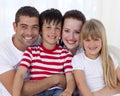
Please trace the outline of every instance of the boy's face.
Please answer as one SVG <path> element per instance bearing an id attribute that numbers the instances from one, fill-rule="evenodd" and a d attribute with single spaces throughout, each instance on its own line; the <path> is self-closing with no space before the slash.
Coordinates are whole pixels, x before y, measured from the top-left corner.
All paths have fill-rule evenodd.
<path id="1" fill-rule="evenodd" d="M 42 33 L 43 43 L 44 47 L 48 49 L 52 49 L 56 46 L 57 42 L 59 39 L 61 32 L 61 25 L 62 27 L 61 23 L 57 24 L 53 22 L 50 22 L 50 24 L 45 21 L 44 22 L 42 28 Z"/>

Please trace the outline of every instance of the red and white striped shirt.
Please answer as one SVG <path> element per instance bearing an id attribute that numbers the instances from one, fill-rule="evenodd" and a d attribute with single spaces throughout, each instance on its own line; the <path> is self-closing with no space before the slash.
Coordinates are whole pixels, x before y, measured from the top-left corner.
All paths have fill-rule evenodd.
<path id="1" fill-rule="evenodd" d="M 41 43 L 40 45 L 31 47 L 28 47 L 28 48 L 24 53 L 23 57 L 20 63 L 20 66 L 24 66 L 30 70 L 30 80 L 39 80 L 44 78 L 49 77 L 54 74 L 58 74 L 58 73 L 62 74 L 67 72 L 71 72 L 73 70 L 72 67 L 71 62 L 72 58 L 72 54 L 66 49 L 61 47 L 62 46 L 56 45 L 56 46 L 53 50 L 49 50 L 45 48 L 44 47 Z"/>

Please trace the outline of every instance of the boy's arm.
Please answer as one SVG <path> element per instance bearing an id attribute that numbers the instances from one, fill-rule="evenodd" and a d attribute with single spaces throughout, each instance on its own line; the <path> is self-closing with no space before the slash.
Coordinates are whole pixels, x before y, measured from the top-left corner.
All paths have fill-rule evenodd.
<path id="1" fill-rule="evenodd" d="M 66 79 L 64 75 L 62 74 L 57 74 L 55 75 L 54 75 L 50 77 L 46 78 L 42 80 L 32 81 L 25 81 L 23 86 L 22 95 L 23 96 L 31 96 L 41 92 L 53 86 L 56 86 L 57 85 L 63 88 L 65 88 L 66 84 Z"/>
<path id="2" fill-rule="evenodd" d="M 76 83 L 79 90 L 82 95 L 83 96 L 94 96 L 92 92 L 90 92 L 90 90 L 86 83 L 84 72 L 81 70 L 75 70 L 73 71 Z"/>
<path id="3" fill-rule="evenodd" d="M 66 82 L 66 88 L 62 94 L 59 96 L 72 96 L 73 92 L 74 91 L 76 86 L 75 87 L 75 82 L 72 72 L 68 72 L 67 74 L 66 72 L 66 80 L 67 84 Z"/>
<path id="4" fill-rule="evenodd" d="M 21 91 L 22 89 L 25 76 L 25 75 L 27 72 L 27 68 L 22 66 L 19 66 L 15 75 L 13 85 L 12 96 L 21 96 Z"/>

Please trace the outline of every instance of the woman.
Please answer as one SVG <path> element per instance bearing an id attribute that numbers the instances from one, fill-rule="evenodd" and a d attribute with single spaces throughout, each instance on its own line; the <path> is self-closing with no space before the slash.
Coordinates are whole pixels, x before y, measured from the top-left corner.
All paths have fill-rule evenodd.
<path id="1" fill-rule="evenodd" d="M 86 19 L 83 13 L 78 10 L 70 10 L 66 12 L 63 17 L 63 25 L 62 36 L 62 40 L 60 40 L 60 44 L 64 47 L 65 47 L 72 52 L 73 55 L 75 55 L 83 51 L 80 45 L 80 32 L 83 25 L 86 20 Z M 115 93 L 119 91 L 120 91 L 120 86 L 119 84 L 118 88 L 111 90 L 110 89 L 106 87 L 94 93 L 96 96 L 106 96 L 105 94 L 112 92 Z M 110 50 L 113 55 L 115 55 L 113 51 Z M 80 96 L 78 95 L 73 95 L 76 96 Z M 119 59 L 116 60 L 119 60 L 120 61 Z M 120 57 L 120 54 L 119 55 Z"/>

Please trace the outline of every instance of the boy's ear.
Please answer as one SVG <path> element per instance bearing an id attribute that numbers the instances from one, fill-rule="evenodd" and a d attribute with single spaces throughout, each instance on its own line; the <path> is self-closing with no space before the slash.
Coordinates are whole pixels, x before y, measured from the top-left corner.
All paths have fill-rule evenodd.
<path id="1" fill-rule="evenodd" d="M 39 34 L 42 35 L 42 31 L 39 31 Z"/>

